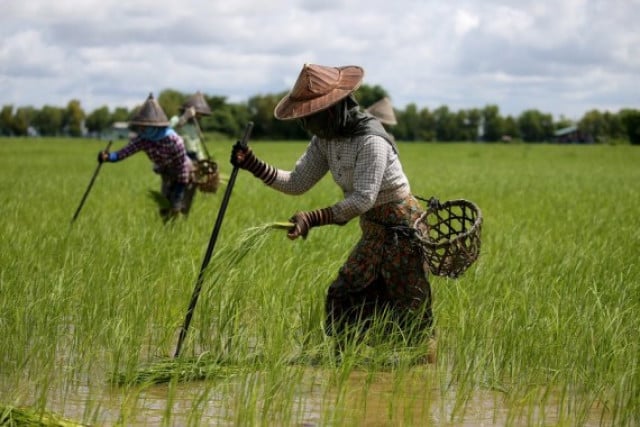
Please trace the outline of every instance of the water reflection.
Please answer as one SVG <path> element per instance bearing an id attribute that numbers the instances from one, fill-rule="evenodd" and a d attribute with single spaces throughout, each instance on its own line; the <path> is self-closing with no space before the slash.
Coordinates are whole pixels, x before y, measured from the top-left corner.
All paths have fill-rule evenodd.
<path id="1" fill-rule="evenodd" d="M 430 425 L 442 426 L 547 425 L 567 424 L 589 426 L 602 425 L 602 408 L 595 404 L 590 413 L 571 416 L 560 411 L 562 399 L 547 399 L 544 407 L 515 407 L 503 392 L 488 390 L 476 390 L 472 393 L 464 392 L 464 398 L 455 388 L 443 391 L 439 374 L 433 366 L 419 366 L 404 370 L 384 372 L 357 370 L 345 372 L 335 368 L 297 367 L 286 368 L 297 372 L 292 375 L 300 380 L 295 384 L 289 384 L 293 388 L 286 411 L 271 403 L 272 412 L 262 412 L 271 397 L 264 387 L 269 381 L 268 374 L 258 372 L 221 380 L 151 385 L 132 388 L 81 386 L 61 400 L 50 399 L 47 403 L 48 409 L 75 420 L 87 420 L 96 426 L 229 426 L 262 424 L 303 426 L 340 425 L 375 426 Z M 264 413 L 269 419 L 261 419 Z"/>

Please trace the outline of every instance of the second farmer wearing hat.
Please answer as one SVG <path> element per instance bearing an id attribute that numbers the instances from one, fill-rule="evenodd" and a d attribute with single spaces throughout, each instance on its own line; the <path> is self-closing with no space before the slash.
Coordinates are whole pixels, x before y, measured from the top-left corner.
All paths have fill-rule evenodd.
<path id="1" fill-rule="evenodd" d="M 207 160 L 206 148 L 203 146 L 202 135 L 198 121 L 202 116 L 211 116 L 211 110 L 205 99 L 201 92 L 197 92 L 189 97 L 180 108 L 181 116 L 172 116 L 168 124 L 180 134 L 184 142 L 188 156 L 195 161 L 200 161 Z"/>
<path id="2" fill-rule="evenodd" d="M 365 109 L 365 112 L 377 118 L 382 124 L 389 135 L 389 136 L 393 138 L 393 136 L 390 132 L 389 128 L 397 125 L 397 121 L 391 100 L 385 96 L 376 102 Z"/>
<path id="3" fill-rule="evenodd" d="M 274 115 L 279 120 L 297 120 L 313 137 L 291 171 L 279 169 L 260 160 L 249 147 L 234 146 L 231 157 L 232 164 L 250 172 L 269 186 L 283 193 L 294 195 L 305 193 L 329 172 L 345 197 L 333 205 L 315 210 L 296 212 L 291 219 L 294 225 L 288 232 L 289 239 L 306 238 L 311 228 L 333 224 L 342 225 L 355 218 L 359 218 L 362 235 L 328 289 L 325 304 L 325 330 L 328 335 L 336 337 L 339 351 L 351 340 L 356 339 L 374 323 L 373 319 L 386 319 L 384 331 L 420 351 L 421 359 L 430 362 L 435 360 L 431 291 L 426 267 L 419 250 L 412 240 L 411 228 L 424 210 L 411 193 L 409 182 L 403 170 L 395 143 L 377 119 L 359 109 L 357 101 L 352 94 L 361 84 L 364 72 L 359 66 L 334 67 L 305 64 L 290 92 L 275 106 Z"/>
<path id="4" fill-rule="evenodd" d="M 98 155 L 98 162 L 118 162 L 140 151 L 144 151 L 154 165 L 154 172 L 160 174 L 162 179 L 162 193 L 169 202 L 169 208 L 161 208 L 160 213 L 164 220 L 173 218 L 182 213 L 187 214 L 196 187 L 191 184 L 192 163 L 187 155 L 182 138 L 170 127 L 167 117 L 160 105 L 150 94 L 142 106 L 130 122 L 130 127 L 137 133 L 123 149 L 113 152 L 102 151 Z"/>

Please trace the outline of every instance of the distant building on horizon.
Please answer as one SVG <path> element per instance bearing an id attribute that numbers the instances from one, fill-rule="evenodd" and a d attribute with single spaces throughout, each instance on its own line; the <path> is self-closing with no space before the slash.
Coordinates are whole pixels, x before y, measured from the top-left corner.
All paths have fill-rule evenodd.
<path id="1" fill-rule="evenodd" d="M 578 127 L 574 125 L 556 130 L 553 135 L 552 141 L 556 143 L 565 144 L 577 143 L 578 144 L 586 144 L 593 143 L 593 139 L 591 136 L 580 131 Z"/>
<path id="2" fill-rule="evenodd" d="M 133 136 L 133 132 L 129 128 L 129 122 L 114 122 L 107 130 L 103 132 L 102 139 L 110 139 L 114 140 L 123 139 L 129 139 Z"/>

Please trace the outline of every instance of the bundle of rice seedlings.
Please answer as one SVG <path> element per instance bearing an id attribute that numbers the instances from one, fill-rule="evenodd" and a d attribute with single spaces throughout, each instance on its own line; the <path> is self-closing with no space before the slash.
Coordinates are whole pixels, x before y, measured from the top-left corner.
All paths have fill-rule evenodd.
<path id="1" fill-rule="evenodd" d="M 46 411 L 38 411 L 28 408 L 21 408 L 10 406 L 0 406 L 0 426 L 13 427 L 88 427 L 88 425 L 75 422 Z"/>
<path id="2" fill-rule="evenodd" d="M 158 384 L 173 381 L 183 382 L 207 380 L 218 378 L 229 378 L 240 374 L 247 371 L 246 365 L 240 364 L 225 363 L 207 354 L 192 358 L 183 358 L 165 359 L 153 362 L 146 365 L 131 373 L 117 373 L 112 376 L 111 382 L 117 385 L 152 384 Z"/>
<path id="3" fill-rule="evenodd" d="M 295 225 L 290 222 L 273 222 L 263 224 L 259 226 L 250 227 L 242 231 L 238 237 L 233 247 L 227 249 L 226 253 L 219 253 L 216 257 L 216 262 L 221 263 L 216 265 L 216 268 L 230 268 L 238 263 L 248 254 L 260 250 L 266 241 L 271 230 L 289 230 Z M 226 262 L 226 266 L 221 264 Z"/>
<path id="4" fill-rule="evenodd" d="M 290 222 L 274 222 L 263 225 L 264 228 L 269 229 L 274 229 L 272 228 L 279 229 L 284 229 L 288 230 L 292 228 L 294 224 Z"/>
<path id="5" fill-rule="evenodd" d="M 111 383 L 119 385 L 148 384 L 156 384 L 177 381 L 183 382 L 203 380 L 209 380 L 215 378 L 227 378 L 247 370 L 240 367 L 252 366 L 254 363 L 231 363 L 222 361 L 208 353 L 204 353 L 196 358 L 177 358 L 160 360 L 139 368 L 136 372 L 115 373 L 111 375 Z M 232 249 L 218 257 L 216 261 L 226 261 L 228 268 L 253 251 L 258 250 L 263 245 L 270 230 L 279 229 L 290 229 L 294 225 L 289 222 L 274 222 L 246 229 L 240 236 Z"/>

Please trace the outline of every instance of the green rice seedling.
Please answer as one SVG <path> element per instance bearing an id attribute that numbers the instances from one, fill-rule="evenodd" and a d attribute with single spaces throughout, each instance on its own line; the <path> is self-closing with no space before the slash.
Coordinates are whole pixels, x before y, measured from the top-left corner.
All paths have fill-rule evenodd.
<path id="1" fill-rule="evenodd" d="M 354 344 L 340 361 L 334 356 L 332 339 L 323 334 L 325 292 L 359 236 L 359 223 L 313 228 L 306 239 L 288 240 L 285 229 L 271 228 L 243 243 L 248 230 L 289 218 L 296 211 L 328 206 L 343 197 L 328 175 L 302 198 L 279 194 L 243 172 L 238 176 L 216 251 L 208 269 L 183 359 L 169 361 L 220 203 L 220 194 L 198 194 L 188 217 L 164 226 L 148 193 L 159 188 L 159 178 L 150 173 L 148 159 L 136 156 L 124 163 L 105 165 L 71 231 L 66 227 L 95 166 L 95 155 L 104 141 L 58 139 L 0 139 L 0 180 L 3 208 L 0 224 L 0 327 L 4 335 L 0 353 L 0 400 L 38 412 L 45 408 L 92 425 L 361 425 L 363 421 L 388 425 L 637 425 L 639 389 L 640 267 L 635 255 L 640 244 L 637 201 L 640 197 L 640 153 L 636 147 L 466 144 L 399 144 L 404 167 L 415 194 L 442 200 L 465 198 L 480 206 L 484 219 L 480 257 L 459 279 L 431 277 L 438 348 L 437 366 L 414 365 L 418 350 L 389 342 Z M 253 148 L 266 161 L 286 169 L 293 165 L 305 144 L 259 141 Z M 227 158 L 233 141 L 215 141 L 211 150 L 215 158 Z M 109 387 L 109 382 L 121 374 L 124 387 Z M 163 372 L 165 384 L 155 385 L 157 372 Z M 146 383 L 137 381 L 136 374 L 149 375 Z M 183 360 L 188 368 L 170 365 Z"/>
<path id="2" fill-rule="evenodd" d="M 0 425 L 8 427 L 83 427 L 87 424 L 81 424 L 49 412 L 38 411 L 28 408 L 21 408 L 9 406 L 0 406 Z"/>
<path id="3" fill-rule="evenodd" d="M 197 357 L 191 358 L 177 358 L 157 361 L 146 365 L 132 374 L 124 373 L 113 373 L 111 382 L 120 385 L 129 385 L 137 383 L 143 383 L 147 384 L 167 382 L 172 380 L 176 380 L 181 382 L 211 379 L 215 377 L 227 376 L 243 371 L 240 367 L 251 363 L 246 360 L 238 366 L 233 366 L 221 356 L 224 352 L 220 352 L 216 357 L 209 352 L 205 352 Z M 227 271 L 253 251 L 259 250 L 264 243 L 266 234 L 275 229 L 286 229 L 291 228 L 292 224 L 287 222 L 275 222 L 249 228 L 240 235 L 234 247 L 219 255 L 215 259 L 217 269 Z"/>
<path id="4" fill-rule="evenodd" d="M 217 357 L 213 357 L 209 354 L 204 354 L 196 358 L 181 358 L 160 360 L 150 363 L 140 368 L 132 375 L 128 375 L 124 373 L 119 373 L 113 376 L 112 383 L 119 385 L 125 385 L 130 386 L 136 384 L 151 385 L 174 381 L 184 382 L 193 381 L 212 380 L 218 378 L 228 379 L 233 376 L 237 376 L 246 370 L 246 364 L 230 365 L 220 361 Z"/>

